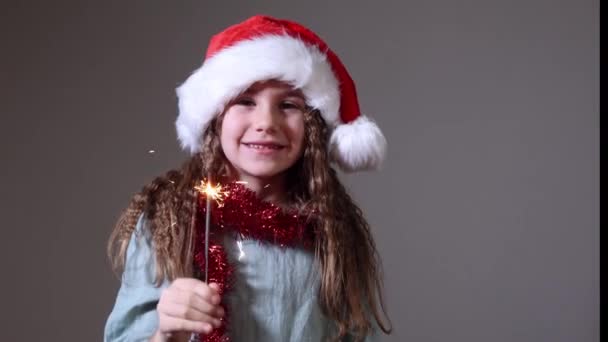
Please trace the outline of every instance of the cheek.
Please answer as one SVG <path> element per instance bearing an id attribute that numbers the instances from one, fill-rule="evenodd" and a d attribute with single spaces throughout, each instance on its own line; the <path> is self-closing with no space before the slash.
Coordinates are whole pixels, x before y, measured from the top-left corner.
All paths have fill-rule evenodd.
<path id="1" fill-rule="evenodd" d="M 222 126 L 220 134 L 220 142 L 223 146 L 224 145 L 229 142 L 229 138 L 231 134 L 230 135 L 230 131 L 227 126 Z"/>
<path id="2" fill-rule="evenodd" d="M 225 126 L 222 125 L 220 133 L 220 144 L 225 153 L 226 147 L 228 147 L 228 137 L 229 133 Z"/>
<path id="3" fill-rule="evenodd" d="M 238 153 L 238 146 L 240 137 L 238 132 L 238 128 L 230 118 L 226 117 L 224 121 L 222 123 L 220 133 L 220 142 L 221 148 L 225 156 L 230 162 L 234 162 L 235 159 Z"/>
<path id="4" fill-rule="evenodd" d="M 233 116 L 227 113 L 222 123 L 220 136 L 220 140 L 223 145 L 233 145 L 237 143 L 240 138 L 242 131 L 238 121 L 233 118 Z"/>

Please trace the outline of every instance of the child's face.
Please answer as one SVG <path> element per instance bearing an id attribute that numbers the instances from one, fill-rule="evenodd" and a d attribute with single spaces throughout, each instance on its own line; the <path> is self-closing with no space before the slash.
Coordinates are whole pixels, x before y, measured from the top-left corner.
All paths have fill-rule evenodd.
<path id="1" fill-rule="evenodd" d="M 240 180 L 251 182 L 269 182 L 283 176 L 283 172 L 293 165 L 302 154 L 304 137 L 304 115 L 306 107 L 303 95 L 288 85 L 277 81 L 267 81 L 253 84 L 249 89 L 234 100 L 227 106 L 222 123 L 220 138 L 222 148 L 226 157 L 238 174 Z"/>

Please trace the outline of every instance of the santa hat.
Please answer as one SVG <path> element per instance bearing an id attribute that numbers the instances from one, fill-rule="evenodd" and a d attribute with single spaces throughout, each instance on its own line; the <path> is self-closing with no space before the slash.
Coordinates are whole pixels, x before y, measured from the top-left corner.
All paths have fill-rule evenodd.
<path id="1" fill-rule="evenodd" d="M 224 109 L 229 102 L 256 82 L 273 79 L 283 81 L 302 91 L 308 105 L 318 110 L 332 130 L 328 148 L 332 159 L 345 171 L 353 171 L 378 168 L 383 161 L 387 143 L 378 126 L 370 119 L 361 115 L 354 83 L 338 56 L 312 31 L 297 23 L 264 16 L 254 16 L 219 33 L 211 39 L 203 65 L 192 73 L 188 79 L 177 89 L 179 113 L 176 123 L 178 137 L 183 148 L 193 153 L 199 152 L 201 142 L 200 138 L 209 122 Z"/>

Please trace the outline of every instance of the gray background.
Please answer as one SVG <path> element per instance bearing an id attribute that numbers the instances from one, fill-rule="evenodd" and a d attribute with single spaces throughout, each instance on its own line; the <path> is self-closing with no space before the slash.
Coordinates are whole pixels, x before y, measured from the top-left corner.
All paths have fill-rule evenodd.
<path id="1" fill-rule="evenodd" d="M 105 319 L 112 307 L 118 283 L 110 271 L 104 253 L 109 230 L 133 193 L 155 175 L 180 164 L 186 155 L 179 151 L 173 125 L 177 110 L 174 89 L 201 61 L 210 35 L 253 14 L 262 13 L 298 20 L 319 33 L 341 57 L 356 81 L 363 111 L 378 121 L 389 141 L 388 161 L 381 172 L 350 175 L 344 178 L 371 221 L 385 267 L 387 300 L 396 331 L 383 341 L 599 341 L 599 1 L 568 1 L 419 0 L 395 2 L 345 1 L 282 1 L 258 3 L 251 1 L 162 1 L 5 3 L 0 11 L 1 73 L 2 236 L 2 341 L 35 340 L 68 341 L 100 341 Z"/>

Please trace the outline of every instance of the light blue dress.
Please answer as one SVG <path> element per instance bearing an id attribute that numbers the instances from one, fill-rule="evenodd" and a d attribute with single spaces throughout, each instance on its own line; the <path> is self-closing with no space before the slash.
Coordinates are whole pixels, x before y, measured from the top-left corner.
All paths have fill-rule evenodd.
<path id="1" fill-rule="evenodd" d="M 275 341 L 279 342 L 324 341 L 335 334 L 335 327 L 322 312 L 318 304 L 317 294 L 319 282 L 317 265 L 311 252 L 298 248 L 284 248 L 252 240 L 242 240 L 226 235 L 224 244 L 235 270 L 235 283 L 232 289 L 225 297 L 230 317 L 229 332 L 232 341 Z M 149 230 L 145 228 L 146 220 L 140 217 L 128 247 L 125 269 L 114 307 L 105 324 L 104 341 L 147 341 L 156 331 L 158 324 L 156 308 L 161 293 L 169 284 L 166 280 L 158 287 L 154 286 L 155 260 L 151 247 L 151 238 Z M 371 335 L 365 341 L 372 341 Z"/>

